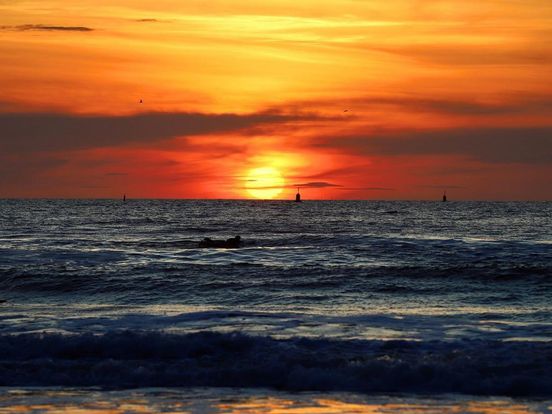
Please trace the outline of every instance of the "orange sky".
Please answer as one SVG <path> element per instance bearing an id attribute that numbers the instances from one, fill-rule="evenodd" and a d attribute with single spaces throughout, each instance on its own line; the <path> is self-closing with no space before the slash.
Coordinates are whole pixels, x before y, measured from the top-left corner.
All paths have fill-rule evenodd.
<path id="1" fill-rule="evenodd" d="M 304 199 L 438 199 L 446 188 L 450 199 L 552 199 L 552 3 L 548 0 L 433 0 L 330 0 L 198 1 L 162 0 L 0 0 L 0 197 L 112 197 L 213 198 L 251 198 L 247 187 L 261 184 L 271 191 L 273 185 L 250 173 L 261 168 L 279 171 L 285 184 L 277 198 L 294 198 L 295 186 L 301 186 Z"/>

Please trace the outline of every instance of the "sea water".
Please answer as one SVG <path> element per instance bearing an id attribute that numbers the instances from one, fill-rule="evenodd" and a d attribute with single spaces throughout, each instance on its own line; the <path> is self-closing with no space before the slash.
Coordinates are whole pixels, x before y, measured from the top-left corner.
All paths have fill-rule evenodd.
<path id="1" fill-rule="evenodd" d="M 177 389 L 196 400 L 215 396 L 264 390 L 261 396 L 289 401 L 287 393 L 310 392 L 296 401 L 319 401 L 316 393 L 339 396 L 335 401 L 350 401 L 343 394 L 363 399 L 400 393 L 408 398 L 466 395 L 481 398 L 552 398 L 552 202 L 443 202 L 326 201 L 150 200 L 0 200 L 0 386 L 4 386 L 0 400 L 38 390 L 45 399 L 53 392 L 78 392 L 86 387 L 102 390 L 158 389 L 167 391 Z M 238 249 L 198 248 L 202 238 L 225 239 L 240 235 L 244 246 Z"/>

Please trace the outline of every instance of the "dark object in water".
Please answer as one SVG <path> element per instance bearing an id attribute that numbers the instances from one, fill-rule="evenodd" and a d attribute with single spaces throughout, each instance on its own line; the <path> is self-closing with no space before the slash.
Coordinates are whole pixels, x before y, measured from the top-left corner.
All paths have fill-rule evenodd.
<path id="1" fill-rule="evenodd" d="M 301 196 L 299 191 L 299 187 L 296 195 L 295 202 L 301 202 Z"/>
<path id="2" fill-rule="evenodd" d="M 446 202 L 447 200 L 446 191 L 445 191 L 442 198 L 442 202 Z"/>
<path id="3" fill-rule="evenodd" d="M 239 248 L 242 244 L 240 235 L 226 240 L 214 240 L 210 238 L 205 238 L 199 242 L 199 247 L 202 248 Z"/>

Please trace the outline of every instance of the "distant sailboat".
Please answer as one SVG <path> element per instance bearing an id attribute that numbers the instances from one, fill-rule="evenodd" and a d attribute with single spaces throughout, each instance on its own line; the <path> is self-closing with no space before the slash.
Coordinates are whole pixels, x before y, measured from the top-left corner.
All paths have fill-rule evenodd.
<path id="1" fill-rule="evenodd" d="M 299 187 L 297 190 L 298 190 L 295 198 L 295 202 L 301 202 L 301 196 L 299 191 Z"/>
<path id="2" fill-rule="evenodd" d="M 446 202 L 447 200 L 446 191 L 445 191 L 442 198 L 442 202 Z"/>
<path id="3" fill-rule="evenodd" d="M 124 194 L 123 197 L 123 202 L 126 202 L 126 194 Z"/>

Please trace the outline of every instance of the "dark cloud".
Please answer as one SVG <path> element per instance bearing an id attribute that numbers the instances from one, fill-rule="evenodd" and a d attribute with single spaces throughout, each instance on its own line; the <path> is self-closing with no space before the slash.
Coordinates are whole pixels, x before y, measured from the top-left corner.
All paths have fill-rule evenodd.
<path id="1" fill-rule="evenodd" d="M 328 182 L 319 181 L 315 182 L 311 182 L 303 183 L 292 184 L 291 187 L 310 188 L 319 188 L 338 187 L 342 187 L 341 185 L 330 183 Z"/>
<path id="2" fill-rule="evenodd" d="M 519 127 L 515 128 L 473 128 L 404 132 L 372 135 L 364 135 L 323 138 L 320 143 L 315 145 L 334 148 L 347 152 L 362 153 L 367 155 L 382 156 L 420 156 L 451 155 L 462 156 L 489 163 L 552 164 L 552 127 Z"/>
<path id="3" fill-rule="evenodd" d="M 328 110 L 332 109 L 341 114 L 341 107 L 348 107 L 348 113 L 332 119 L 339 120 L 359 119 L 360 114 L 370 113 L 375 110 L 437 113 L 454 116 L 489 116 L 512 115 L 533 115 L 552 114 L 552 97 L 545 95 L 531 95 L 519 93 L 494 96 L 492 100 L 487 101 L 474 99 L 454 99 L 419 95 L 373 96 L 366 96 L 340 101 L 301 101 L 286 105 L 288 109 L 299 110 L 311 107 L 320 107 Z"/>
<path id="4" fill-rule="evenodd" d="M 492 115 L 529 114 L 548 112 L 552 112 L 552 99 L 548 97 L 506 97 L 508 100 L 504 102 L 488 103 L 475 101 L 416 97 L 410 97 L 399 96 L 391 98 L 367 98 L 361 101 L 362 104 L 370 106 L 387 105 L 399 107 L 408 111 L 417 112 L 429 112 L 446 114 L 451 115 L 468 115 L 473 116 L 482 115 Z"/>
<path id="5" fill-rule="evenodd" d="M 138 19 L 134 20 L 137 22 L 150 23 L 160 22 L 160 20 L 153 18 L 145 18 L 141 19 Z"/>
<path id="6" fill-rule="evenodd" d="M 1 30 L 29 31 L 65 31 L 88 32 L 95 30 L 89 27 L 81 26 L 61 26 L 55 25 L 33 24 L 24 24 L 26 25 L 10 26 L 0 26 Z"/>
<path id="7" fill-rule="evenodd" d="M 109 172 L 104 175 L 109 176 L 127 176 L 128 174 L 129 173 L 119 172 Z"/>
<path id="8" fill-rule="evenodd" d="M 267 113 L 258 113 L 245 115 L 229 114 L 173 113 L 147 113 L 124 116 L 83 116 L 64 114 L 34 113 L 23 114 L 9 113 L 0 115 L 0 150 L 11 151 L 45 151 L 82 149 L 98 147 L 112 147 L 133 144 L 150 145 L 176 137 L 229 132 L 261 124 L 284 123 L 302 119 L 301 117 Z"/>
<path id="9" fill-rule="evenodd" d="M 308 182 L 306 183 L 302 183 L 290 184 L 275 186 L 263 186 L 245 187 L 242 188 L 246 189 L 256 189 L 254 190 L 261 189 L 261 190 L 268 189 L 292 188 L 298 188 L 296 187 L 305 188 L 340 188 L 343 186 L 327 182 Z M 254 182 L 259 181 L 254 179 L 248 179 L 247 182 Z"/>

